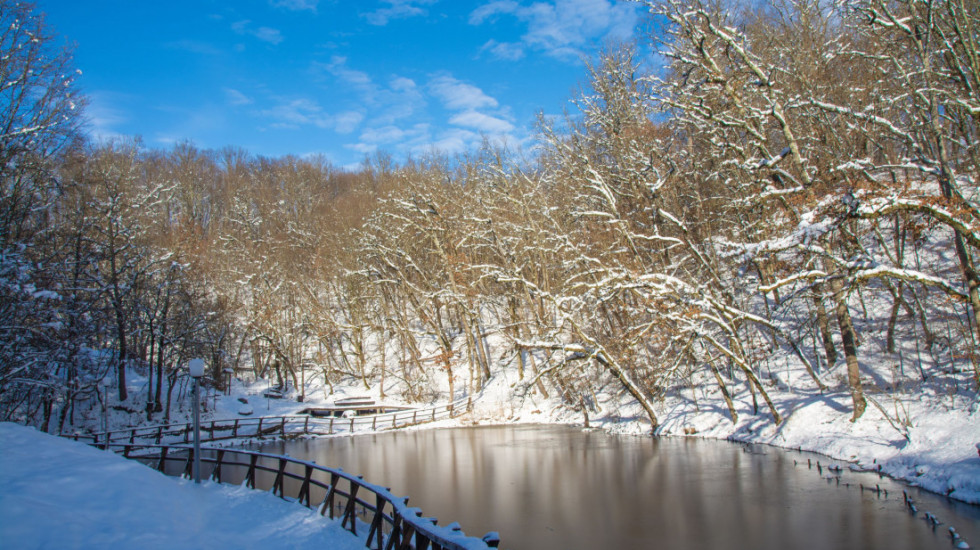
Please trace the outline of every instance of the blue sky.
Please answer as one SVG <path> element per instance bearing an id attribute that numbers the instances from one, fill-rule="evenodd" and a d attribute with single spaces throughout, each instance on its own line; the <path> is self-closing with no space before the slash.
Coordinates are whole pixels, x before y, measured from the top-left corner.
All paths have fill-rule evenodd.
<path id="1" fill-rule="evenodd" d="M 75 44 L 75 64 L 83 72 L 80 83 L 89 100 L 89 131 L 97 138 L 139 134 L 150 147 L 164 147 L 184 139 L 202 148 L 240 147 L 264 156 L 323 154 L 337 166 L 354 166 L 377 149 L 387 151 L 399 160 L 431 151 L 460 152 L 477 145 L 484 136 L 528 147 L 537 113 L 559 114 L 586 76 L 582 58 L 593 56 L 606 43 L 631 39 L 642 18 L 641 5 L 611 0 L 262 0 L 227 2 L 210 0 L 39 0 L 37 4 L 55 30 Z"/>

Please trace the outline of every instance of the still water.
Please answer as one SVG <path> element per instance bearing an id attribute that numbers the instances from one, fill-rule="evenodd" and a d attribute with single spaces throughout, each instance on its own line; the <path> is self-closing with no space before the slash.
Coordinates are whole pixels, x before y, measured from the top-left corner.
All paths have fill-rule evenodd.
<path id="1" fill-rule="evenodd" d="M 410 505 L 422 508 L 425 517 L 437 517 L 441 526 L 457 520 L 468 535 L 479 537 L 490 530 L 500 532 L 502 548 L 513 550 L 580 549 L 870 549 L 909 550 L 953 548 L 947 529 L 952 524 L 974 548 L 980 548 L 980 507 L 948 502 L 945 498 L 911 489 L 920 511 L 910 515 L 903 502 L 902 485 L 871 474 L 818 472 L 816 461 L 826 466 L 828 459 L 761 446 L 746 446 L 711 440 L 619 436 L 567 427 L 541 426 L 506 426 L 431 430 L 271 443 L 260 446 L 261 450 L 309 460 L 364 476 L 367 481 L 392 488 L 395 494 L 411 496 Z M 921 516 L 928 510 L 945 523 L 933 530 Z M 888 492 L 862 489 L 860 485 Z"/>

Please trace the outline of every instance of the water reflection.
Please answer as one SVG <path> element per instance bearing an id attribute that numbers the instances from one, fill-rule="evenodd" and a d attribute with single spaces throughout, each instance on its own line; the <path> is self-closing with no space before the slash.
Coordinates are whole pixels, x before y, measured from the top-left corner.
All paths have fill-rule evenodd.
<path id="1" fill-rule="evenodd" d="M 340 467 L 406 496 L 428 516 L 440 517 L 440 524 L 458 521 L 468 535 L 479 536 L 490 530 L 500 531 L 505 549 L 599 548 L 688 549 L 720 548 L 791 549 L 887 548 L 891 550 L 951 547 L 945 528 L 952 524 L 972 545 L 980 545 L 980 507 L 951 504 L 933 495 L 916 493 L 921 512 L 928 509 L 946 523 L 934 532 L 923 521 L 905 511 L 899 485 L 873 475 L 845 473 L 839 486 L 827 470 L 808 469 L 805 456 L 764 447 L 746 447 L 718 441 L 624 437 L 561 427 L 509 426 L 407 432 L 266 444 L 261 449 Z M 889 490 L 888 496 L 860 489 L 859 483 Z"/>

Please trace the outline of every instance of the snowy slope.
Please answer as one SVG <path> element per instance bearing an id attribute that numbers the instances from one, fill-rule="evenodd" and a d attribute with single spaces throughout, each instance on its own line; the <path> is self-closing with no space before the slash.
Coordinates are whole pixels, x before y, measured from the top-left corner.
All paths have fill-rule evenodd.
<path id="1" fill-rule="evenodd" d="M 206 548 L 305 549 L 362 550 L 366 543 L 340 527 L 339 522 L 331 521 L 299 505 L 286 502 L 266 492 L 205 482 L 198 486 L 191 481 L 168 477 L 136 462 L 11 423 L 0 423 L 0 546 L 6 548 L 84 548 L 165 550 Z"/>

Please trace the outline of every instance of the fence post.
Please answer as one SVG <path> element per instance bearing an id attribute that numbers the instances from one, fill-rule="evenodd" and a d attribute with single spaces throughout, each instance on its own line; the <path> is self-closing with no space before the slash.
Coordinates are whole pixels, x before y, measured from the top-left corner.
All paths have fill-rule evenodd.
<path id="1" fill-rule="evenodd" d="M 278 494 L 279 498 L 284 498 L 284 472 L 287 462 L 285 458 L 281 457 L 279 459 L 279 463 L 276 477 L 274 481 L 272 490 L 273 494 Z"/>
<path id="2" fill-rule="evenodd" d="M 498 548 L 500 543 L 500 538 L 498 532 L 489 532 L 482 537 L 483 542 L 485 542 L 489 548 Z"/>
<path id="3" fill-rule="evenodd" d="M 246 475 L 246 486 L 253 489 L 255 488 L 256 466 L 258 456 L 254 454 L 250 454 L 250 463 L 249 468 Z"/>
<path id="4" fill-rule="evenodd" d="M 158 471 L 166 473 L 165 472 L 166 459 L 169 449 L 170 448 L 165 446 L 161 448 L 161 452 L 159 461 L 158 466 Z"/>
<path id="5" fill-rule="evenodd" d="M 349 531 L 355 535 L 356 535 L 356 513 L 357 493 L 361 484 L 351 481 L 351 486 L 341 525 L 342 528 L 347 528 L 348 520 L 350 523 Z"/>
<path id="6" fill-rule="evenodd" d="M 188 456 L 186 464 L 185 469 L 184 475 L 189 478 L 193 476 L 193 466 L 195 455 L 193 448 L 188 448 Z"/>
<path id="7" fill-rule="evenodd" d="M 324 499 L 320 512 L 321 516 L 328 512 L 329 512 L 328 518 L 334 519 L 334 503 L 337 490 L 337 484 L 340 476 L 335 472 L 331 472 L 331 476 L 330 487 Z"/>
<path id="8" fill-rule="evenodd" d="M 221 479 L 221 469 L 223 458 L 225 451 L 224 449 L 217 450 L 216 464 L 214 469 L 211 475 L 211 479 L 220 483 Z"/>
<path id="9" fill-rule="evenodd" d="M 373 539 L 377 534 L 378 549 L 384 549 L 384 539 L 383 530 L 384 508 L 386 501 L 381 495 L 376 494 L 374 516 L 371 523 L 368 535 L 367 543 L 367 547 L 371 548 Z"/>
<path id="10" fill-rule="evenodd" d="M 310 506 L 310 482 L 313 470 L 313 468 L 310 464 L 306 464 L 305 466 L 304 478 L 297 499 L 299 502 L 309 508 Z"/>

